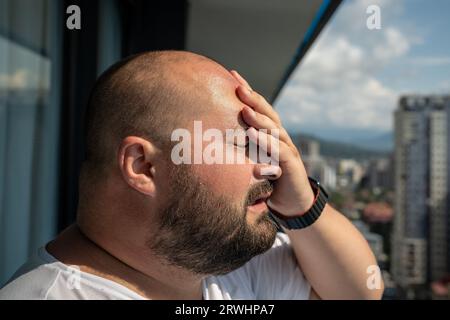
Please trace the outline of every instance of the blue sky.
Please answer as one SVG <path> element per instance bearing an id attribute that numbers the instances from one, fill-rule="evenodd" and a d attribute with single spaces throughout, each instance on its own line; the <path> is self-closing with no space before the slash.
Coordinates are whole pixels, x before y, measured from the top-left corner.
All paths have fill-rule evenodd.
<path id="1" fill-rule="evenodd" d="M 357 135 L 376 136 L 393 130 L 393 111 L 396 107 L 399 96 L 406 93 L 430 94 L 435 93 L 450 93 L 450 0 L 346 0 L 340 7 L 294 72 L 275 103 L 285 126 L 291 131 L 311 133 L 323 130 L 322 136 L 336 140 L 353 132 Z M 381 30 L 369 30 L 366 25 L 367 14 L 365 9 L 374 3 L 381 8 Z"/>

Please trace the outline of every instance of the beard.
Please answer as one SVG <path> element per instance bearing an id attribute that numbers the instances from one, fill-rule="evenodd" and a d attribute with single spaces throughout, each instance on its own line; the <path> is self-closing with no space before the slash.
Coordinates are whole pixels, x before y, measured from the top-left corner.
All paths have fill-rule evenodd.
<path id="1" fill-rule="evenodd" d="M 248 192 L 244 201 L 238 204 L 234 200 L 224 196 L 218 196 L 212 192 L 192 174 L 189 168 L 181 165 L 172 168 L 170 180 L 173 188 L 169 198 L 168 205 L 161 212 L 158 231 L 148 243 L 153 252 L 159 256 L 170 265 L 178 267 L 200 275 L 220 275 L 228 273 L 242 266 L 252 258 L 270 249 L 274 242 L 277 230 L 276 226 L 268 215 L 269 211 L 262 213 L 252 225 L 247 222 L 247 206 L 255 202 L 262 194 L 272 191 L 272 186 L 267 180 L 252 186 Z"/>

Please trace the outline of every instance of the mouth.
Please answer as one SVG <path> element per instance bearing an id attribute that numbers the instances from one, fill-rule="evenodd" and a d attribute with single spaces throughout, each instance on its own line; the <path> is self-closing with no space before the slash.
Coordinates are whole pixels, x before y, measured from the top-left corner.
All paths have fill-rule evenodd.
<path id="1" fill-rule="evenodd" d="M 258 203 L 262 202 L 266 202 L 269 197 L 270 197 L 271 193 L 272 192 L 269 192 L 265 193 L 259 196 L 252 204 L 252 205 Z"/>
<path id="2" fill-rule="evenodd" d="M 270 197 L 271 193 L 269 192 L 261 195 L 249 205 L 246 207 L 251 211 L 259 212 L 264 211 L 266 211 L 268 208 L 266 202 L 269 197 Z"/>

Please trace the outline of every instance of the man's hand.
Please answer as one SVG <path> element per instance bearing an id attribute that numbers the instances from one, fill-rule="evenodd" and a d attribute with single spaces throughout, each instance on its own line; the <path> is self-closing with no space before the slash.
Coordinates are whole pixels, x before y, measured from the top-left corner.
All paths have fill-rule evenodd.
<path id="1" fill-rule="evenodd" d="M 325 299 L 380 299 L 383 292 L 383 283 L 381 279 L 379 288 L 369 288 L 367 284 L 368 275 L 367 270 L 376 266 L 377 262 L 367 242 L 358 230 L 339 212 L 327 204 L 320 217 L 316 222 L 307 228 L 296 230 L 286 230 L 299 265 L 312 287 L 311 297 L 319 297 Z M 306 212 L 313 204 L 314 196 L 300 155 L 286 131 L 282 126 L 278 115 L 264 98 L 252 90 L 245 80 L 237 72 L 232 71 L 233 76 L 242 84 L 237 88 L 237 95 L 245 105 L 242 113 L 244 121 L 251 127 L 247 132 L 250 138 L 269 153 L 273 150 L 260 138 L 265 136 L 266 140 L 273 138 L 273 134 L 266 135 L 256 130 L 261 129 L 279 129 L 279 165 L 281 169 L 274 177 L 274 190 L 267 204 L 274 210 L 285 216 L 292 217 Z"/>
<path id="2" fill-rule="evenodd" d="M 308 179 L 307 174 L 299 153 L 288 134 L 282 125 L 279 117 L 270 104 L 259 94 L 251 89 L 250 85 L 234 70 L 230 73 L 239 81 L 240 85 L 237 89 L 237 94 L 241 101 L 246 105 L 242 111 L 242 115 L 244 120 L 250 127 L 247 132 L 250 140 L 258 145 L 269 153 L 278 153 L 279 169 L 277 173 L 271 177 L 267 176 L 268 179 L 274 179 L 274 190 L 267 202 L 269 207 L 287 217 L 296 216 L 303 214 L 312 206 L 314 199 L 314 195 Z M 278 149 L 275 150 L 276 143 L 274 143 L 277 138 L 270 129 L 278 129 L 277 131 L 279 136 Z M 267 129 L 267 134 L 258 130 L 260 129 Z"/>

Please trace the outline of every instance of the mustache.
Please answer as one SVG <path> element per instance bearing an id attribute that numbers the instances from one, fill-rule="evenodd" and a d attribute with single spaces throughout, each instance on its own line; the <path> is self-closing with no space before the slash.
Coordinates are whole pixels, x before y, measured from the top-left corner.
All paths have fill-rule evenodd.
<path id="1" fill-rule="evenodd" d="M 245 203 L 245 207 L 250 205 L 252 204 L 258 199 L 262 196 L 269 192 L 273 192 L 273 187 L 271 182 L 269 180 L 265 180 L 256 184 L 251 187 L 247 194 Z"/>

